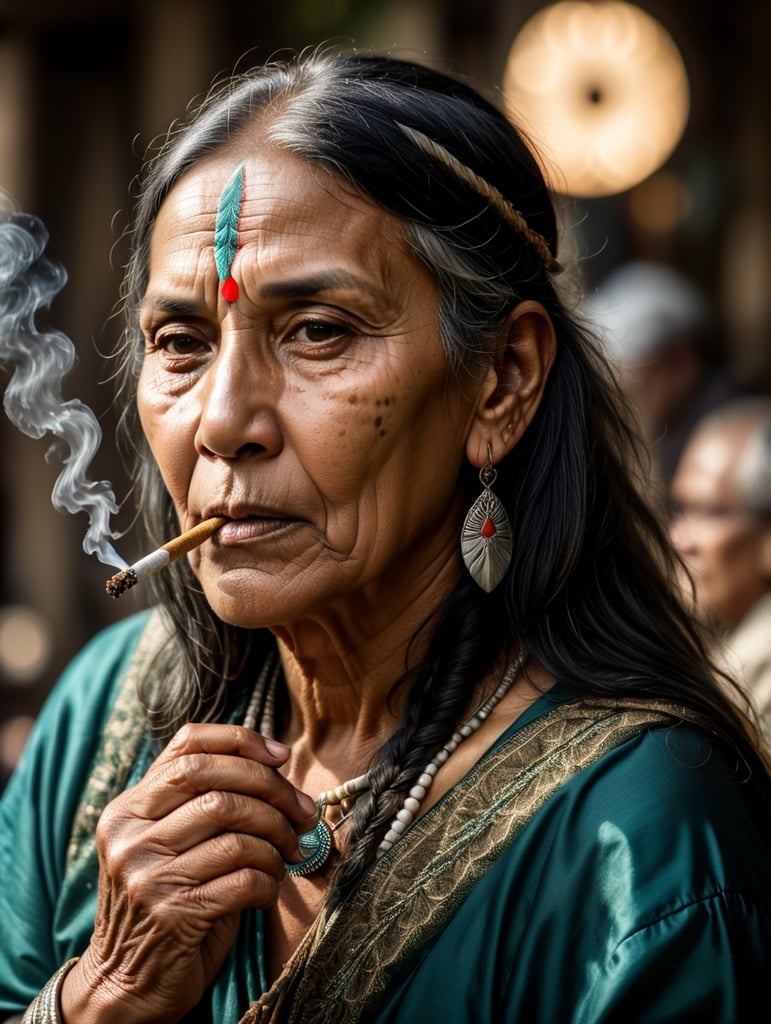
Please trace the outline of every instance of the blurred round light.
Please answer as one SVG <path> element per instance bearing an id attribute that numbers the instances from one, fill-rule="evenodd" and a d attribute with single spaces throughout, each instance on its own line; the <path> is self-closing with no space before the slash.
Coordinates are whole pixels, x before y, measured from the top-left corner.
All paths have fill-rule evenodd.
<path id="1" fill-rule="evenodd" d="M 540 148 L 553 189 L 578 197 L 596 197 L 624 192 L 657 170 L 672 153 L 686 127 L 690 102 L 688 79 L 680 54 L 669 34 L 655 19 L 634 5 L 625 2 L 564 0 L 542 9 L 525 24 L 511 47 L 502 84 L 507 114 L 527 131 Z"/>
<path id="2" fill-rule="evenodd" d="M 43 616 L 32 608 L 21 606 L 7 606 L 0 610 L 0 676 L 5 682 L 15 685 L 23 685 L 36 681 L 47 665 L 52 650 L 52 639 L 50 630 Z"/>

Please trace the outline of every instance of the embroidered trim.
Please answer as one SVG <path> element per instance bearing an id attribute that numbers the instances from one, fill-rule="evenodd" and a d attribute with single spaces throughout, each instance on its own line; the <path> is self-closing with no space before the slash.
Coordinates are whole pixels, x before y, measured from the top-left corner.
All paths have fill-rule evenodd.
<path id="1" fill-rule="evenodd" d="M 105 724 L 100 742 L 95 754 L 90 776 L 74 821 L 67 853 L 66 879 L 81 871 L 96 870 L 95 828 L 103 809 L 113 796 L 122 791 L 142 745 L 146 740 L 146 720 L 137 697 L 138 684 L 152 673 L 156 680 L 163 680 L 175 660 L 174 646 L 170 641 L 171 635 L 160 610 L 154 610 L 148 620 L 122 682 L 113 708 Z"/>
<path id="2" fill-rule="evenodd" d="M 395 848 L 373 866 L 356 892 L 329 918 L 322 911 L 271 990 L 249 1009 L 239 1024 L 298 1024 L 302 1020 L 313 1020 L 317 1024 L 352 1024 L 367 1016 L 402 967 L 441 930 L 470 891 L 546 802 L 571 776 L 623 742 L 645 730 L 694 720 L 694 714 L 679 706 L 631 699 L 623 709 L 589 698 L 559 706 L 504 740 L 443 798 L 440 813 L 431 813 L 418 820 Z"/>

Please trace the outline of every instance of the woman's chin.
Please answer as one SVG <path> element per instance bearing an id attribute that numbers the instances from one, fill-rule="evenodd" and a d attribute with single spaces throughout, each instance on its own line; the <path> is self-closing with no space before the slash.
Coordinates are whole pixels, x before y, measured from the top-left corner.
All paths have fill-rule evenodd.
<path id="1" fill-rule="evenodd" d="M 199 577 L 206 599 L 217 616 L 228 624 L 244 628 L 259 628 L 270 624 L 267 620 L 273 618 L 272 612 L 276 610 L 276 586 L 274 581 L 267 579 L 265 573 L 251 568 L 241 568 L 211 575 L 202 573 Z"/>
<path id="2" fill-rule="evenodd" d="M 265 628 L 280 625 L 296 619 L 303 613 L 296 600 L 289 600 L 293 593 L 297 596 L 295 587 L 282 582 L 275 576 L 253 567 L 242 567 L 210 576 L 204 574 L 199 577 L 206 599 L 217 616 L 228 624 L 247 629 Z"/>

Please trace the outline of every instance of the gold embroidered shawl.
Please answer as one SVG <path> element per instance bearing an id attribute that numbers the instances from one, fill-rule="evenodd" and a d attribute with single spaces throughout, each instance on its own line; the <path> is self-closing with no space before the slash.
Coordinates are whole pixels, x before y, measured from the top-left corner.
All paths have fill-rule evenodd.
<path id="1" fill-rule="evenodd" d="M 67 853 L 66 876 L 70 878 L 79 873 L 96 877 L 98 868 L 95 840 L 96 824 L 106 804 L 125 787 L 138 755 L 147 740 L 147 720 L 137 697 L 139 686 L 147 681 L 151 687 L 162 684 L 175 661 L 175 652 L 169 625 L 161 612 L 155 609 L 150 615 L 128 667 L 108 720 L 105 724 L 87 783 L 74 822 Z"/>
<path id="2" fill-rule="evenodd" d="M 395 976 L 440 931 L 478 881 L 549 798 L 571 776 L 619 744 L 647 729 L 670 726 L 695 717 L 688 709 L 666 703 L 629 699 L 623 707 L 593 698 L 562 704 L 505 738 L 427 814 L 418 820 L 392 849 L 369 870 L 358 890 L 331 916 L 322 911 L 273 986 L 242 1018 L 240 1024 L 353 1024 L 370 1012 Z"/>
<path id="3" fill-rule="evenodd" d="M 621 743 L 644 730 L 697 720 L 693 712 L 678 705 L 628 698 L 623 705 L 589 698 L 562 704 L 504 738 L 366 874 L 358 890 L 332 915 L 323 910 L 270 990 L 248 1009 L 239 1024 L 354 1024 L 371 1010 L 397 973 L 443 928 L 474 886 L 564 781 Z M 175 657 L 168 626 L 157 611 L 147 623 L 103 733 L 90 778 L 75 822 L 68 852 L 67 875 L 96 872 L 95 825 L 109 798 L 122 789 L 147 738 L 145 718 L 137 699 L 137 683 L 162 683 Z"/>

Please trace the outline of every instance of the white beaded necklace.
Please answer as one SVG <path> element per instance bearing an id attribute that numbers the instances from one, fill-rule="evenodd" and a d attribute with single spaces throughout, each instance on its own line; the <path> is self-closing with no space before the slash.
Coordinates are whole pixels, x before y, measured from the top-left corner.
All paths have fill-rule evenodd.
<path id="1" fill-rule="evenodd" d="M 463 741 L 476 732 L 512 686 L 525 662 L 527 655 L 522 648 L 515 661 L 510 664 L 495 691 L 453 734 L 426 766 L 409 792 L 378 848 L 377 857 L 383 856 L 406 831 L 414 820 L 439 769 Z M 308 875 L 319 869 L 327 860 L 334 845 L 331 833 L 345 820 L 356 797 L 370 788 L 368 773 L 344 782 L 333 790 L 323 791 L 315 801 L 321 815 L 314 829 L 298 837 L 298 844 L 305 858 L 300 864 L 285 863 L 286 872 L 295 876 Z M 248 704 L 243 723 L 247 727 L 256 730 L 259 718 L 259 732 L 272 739 L 274 735 L 276 690 L 280 673 L 280 662 L 276 654 L 266 659 Z M 324 817 L 327 807 L 341 807 L 342 817 L 333 825 L 329 826 Z"/>

